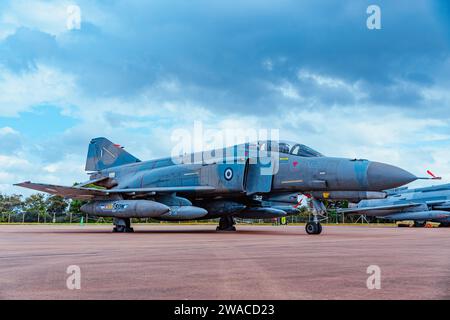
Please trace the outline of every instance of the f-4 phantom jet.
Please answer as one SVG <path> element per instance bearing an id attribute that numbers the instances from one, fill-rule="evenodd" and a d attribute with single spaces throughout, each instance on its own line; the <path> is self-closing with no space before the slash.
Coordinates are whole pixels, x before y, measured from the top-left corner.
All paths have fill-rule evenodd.
<path id="1" fill-rule="evenodd" d="M 306 227 L 307 234 L 320 234 L 322 230 L 321 222 L 324 218 L 325 209 L 321 199 L 360 199 L 383 198 L 387 195 L 380 191 L 398 187 L 418 179 L 415 175 L 392 165 L 360 159 L 352 159 L 328 157 L 302 144 L 285 141 L 261 141 L 203 152 L 182 154 L 178 157 L 171 157 L 142 162 L 119 146 L 103 137 L 92 139 L 89 146 L 86 167 L 90 180 L 72 187 L 26 182 L 16 185 L 69 198 L 89 201 L 80 209 L 89 215 L 114 218 L 114 232 L 132 232 L 130 218 L 150 218 L 166 221 L 197 220 L 219 218 L 218 231 L 235 231 L 235 218 L 252 219 L 262 219 L 282 217 L 298 213 L 298 194 L 309 196 L 314 211 Z"/>
<path id="2" fill-rule="evenodd" d="M 348 214 L 363 214 L 369 216 L 373 216 L 384 219 L 394 221 L 398 221 L 409 220 L 414 221 L 414 226 L 419 227 L 423 227 L 427 221 L 440 223 L 441 227 L 450 227 L 450 183 L 444 185 L 434 186 L 414 189 L 402 188 L 391 190 L 387 190 L 388 197 L 381 200 L 362 200 L 353 208 L 340 210 L 341 213 Z"/>

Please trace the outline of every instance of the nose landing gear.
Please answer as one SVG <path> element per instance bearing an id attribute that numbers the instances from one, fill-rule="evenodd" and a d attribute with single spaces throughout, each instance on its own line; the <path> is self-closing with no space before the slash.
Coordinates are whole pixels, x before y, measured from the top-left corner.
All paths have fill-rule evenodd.
<path id="1" fill-rule="evenodd" d="M 311 235 L 314 234 L 320 234 L 322 231 L 322 226 L 320 222 L 316 222 L 312 221 L 313 222 L 308 222 L 305 227 L 306 232 Z"/>
<path id="2" fill-rule="evenodd" d="M 310 235 L 316 234 L 320 234 L 322 231 L 322 226 L 320 222 L 320 221 L 328 219 L 325 205 L 319 200 L 312 198 L 311 197 L 310 205 L 311 211 L 313 216 L 312 217 L 305 227 L 306 232 Z"/>

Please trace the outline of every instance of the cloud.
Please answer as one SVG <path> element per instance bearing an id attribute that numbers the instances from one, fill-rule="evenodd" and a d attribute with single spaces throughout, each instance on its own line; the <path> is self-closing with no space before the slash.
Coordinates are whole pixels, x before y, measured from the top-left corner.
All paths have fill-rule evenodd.
<path id="1" fill-rule="evenodd" d="M 192 128 L 193 121 L 200 120 L 212 128 L 279 128 L 283 137 L 305 143 L 328 155 L 369 158 L 392 162 L 415 172 L 422 171 L 425 164 L 436 167 L 445 174 L 448 170 L 439 150 L 448 148 L 450 113 L 450 67 L 448 22 L 447 5 L 436 1 L 378 1 L 382 11 L 382 31 L 369 31 L 366 27 L 366 8 L 371 2 L 290 1 L 245 1 L 238 3 L 206 1 L 122 1 L 76 1 L 82 12 L 81 30 L 66 30 L 67 1 L 3 1 L 0 5 L 0 113 L 0 155 L 13 160 L 25 160 L 30 166 L 14 167 L 15 176 L 4 170 L 2 177 L 10 182 L 33 179 L 67 184 L 79 178 L 89 140 L 95 136 L 106 136 L 126 146 L 128 150 L 143 159 L 167 155 L 171 147 L 170 133 L 177 128 Z M 39 125 L 29 120 L 30 114 L 41 111 L 45 116 L 35 118 Z M 13 120 L 28 118 L 24 123 Z M 45 129 L 46 116 L 50 124 Z M 57 108 L 49 114 L 48 108 Z"/>
<path id="2" fill-rule="evenodd" d="M 3 152 L 12 153 L 19 149 L 21 146 L 22 139 L 19 132 L 9 127 L 0 127 L 0 150 L 4 150 L 5 151 Z"/>
<path id="3" fill-rule="evenodd" d="M 170 97 L 177 101 L 186 99 L 209 104 L 209 108 L 217 112 L 230 111 L 248 114 L 256 110 L 276 111 L 277 97 L 265 91 L 267 83 L 292 83 L 298 80 L 298 70 L 306 70 L 314 75 L 352 85 L 361 85 L 368 103 L 415 106 L 423 102 L 423 96 L 417 93 L 417 81 L 436 85 L 433 72 L 439 69 L 443 57 L 448 56 L 448 41 L 433 17 L 434 6 L 421 1 L 412 6 L 407 1 L 381 1 L 385 27 L 379 32 L 368 31 L 365 25 L 365 1 L 351 6 L 347 3 L 281 1 L 277 5 L 269 1 L 257 5 L 252 1 L 239 4 L 220 4 L 196 0 L 188 5 L 181 1 L 169 5 L 162 1 L 143 3 L 139 1 L 117 1 L 110 3 L 80 1 L 79 6 L 87 15 L 80 31 L 58 33 L 39 21 L 46 18 L 36 14 L 35 18 L 27 18 L 19 30 L 3 42 L 14 57 L 19 53 L 16 64 L 50 63 L 55 67 L 76 77 L 78 86 L 90 97 L 131 97 L 168 78 L 177 79 L 184 89 L 171 92 Z M 359 100 L 349 92 L 335 87 L 326 92 L 326 83 L 317 83 L 318 78 L 302 78 L 301 84 L 306 92 L 310 88 L 327 104 L 342 104 L 355 103 Z M 49 12 L 61 10 L 56 2 L 49 2 Z M 11 7 L 10 11 L 23 12 L 22 6 Z M 105 12 L 101 20 L 91 13 Z M 42 45 L 29 47 L 24 45 L 39 41 Z M 7 64 L 11 68 L 15 60 L 11 58 Z M 32 50 L 37 46 L 46 50 Z M 16 48 L 9 43 L 19 43 Z"/>
<path id="4" fill-rule="evenodd" d="M 39 64 L 35 66 L 34 70 L 24 73 L 16 73 L 0 68 L 0 102 L 0 116 L 16 116 L 21 112 L 29 110 L 35 106 L 42 104 L 55 104 L 63 107 L 67 106 L 76 90 L 73 77 L 63 73 L 54 68 Z"/>
<path id="5" fill-rule="evenodd" d="M 18 27 L 25 27 L 33 29 L 37 27 L 42 31 L 49 34 L 56 35 L 66 31 L 66 24 L 67 14 L 66 9 L 69 2 L 67 1 L 58 2 L 60 3 L 49 1 L 32 1 L 17 0 L 9 2 L 7 9 L 0 15 L 0 22 Z"/>

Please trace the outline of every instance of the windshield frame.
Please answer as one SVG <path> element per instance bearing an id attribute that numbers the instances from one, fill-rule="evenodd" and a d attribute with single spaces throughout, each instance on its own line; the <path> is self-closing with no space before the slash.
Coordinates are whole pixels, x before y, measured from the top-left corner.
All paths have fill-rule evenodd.
<path id="1" fill-rule="evenodd" d="M 323 157 L 324 155 L 308 146 L 303 144 L 285 140 L 275 141 L 269 140 L 267 141 L 258 141 L 257 146 L 258 144 L 258 150 L 263 151 L 274 151 L 283 154 L 287 154 L 296 156 L 307 157 Z M 276 150 L 272 150 L 271 148 L 274 144 L 276 146 Z M 270 146 L 269 150 L 267 150 L 267 146 Z"/>

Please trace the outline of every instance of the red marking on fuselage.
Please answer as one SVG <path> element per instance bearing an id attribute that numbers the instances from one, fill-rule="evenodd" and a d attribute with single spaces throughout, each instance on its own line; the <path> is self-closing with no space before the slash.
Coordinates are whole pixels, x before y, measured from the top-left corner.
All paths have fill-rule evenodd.
<path id="1" fill-rule="evenodd" d="M 303 200 L 303 198 L 301 198 L 299 202 L 295 205 L 293 207 L 296 209 L 300 206 Z"/>

